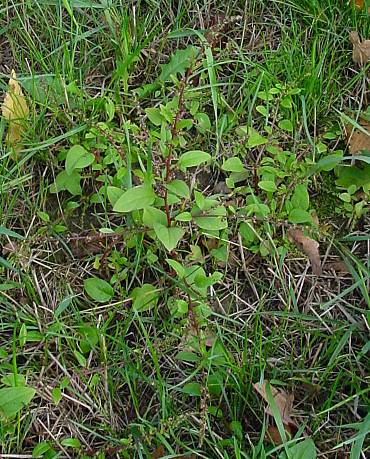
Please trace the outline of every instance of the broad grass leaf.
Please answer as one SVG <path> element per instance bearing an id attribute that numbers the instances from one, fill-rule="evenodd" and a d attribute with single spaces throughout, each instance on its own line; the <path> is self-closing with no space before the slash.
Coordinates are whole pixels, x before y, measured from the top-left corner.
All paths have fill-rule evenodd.
<path id="1" fill-rule="evenodd" d="M 291 242 L 300 250 L 306 254 L 310 261 L 312 268 L 313 273 L 318 276 L 320 276 L 322 271 L 319 250 L 319 243 L 316 241 L 304 235 L 303 231 L 299 228 L 291 228 L 288 232 L 288 237 Z"/>
<path id="2" fill-rule="evenodd" d="M 16 387 L 9 387 L 0 389 L 0 414 L 3 416 L 8 418 L 13 416 L 19 412 L 24 406 L 28 405 L 36 393 L 34 389 L 27 387 L 22 386 Z"/>
<path id="3" fill-rule="evenodd" d="M 156 196 L 152 189 L 150 185 L 140 185 L 126 190 L 116 202 L 113 208 L 114 211 L 126 213 L 131 212 L 135 210 L 143 209 L 151 205 L 154 201 Z"/>
<path id="4" fill-rule="evenodd" d="M 6 141 L 7 145 L 12 147 L 17 151 L 21 149 L 21 141 L 23 133 L 27 125 L 27 121 L 29 116 L 29 109 L 21 88 L 16 79 L 16 74 L 14 70 L 12 70 L 10 79 L 8 85 L 8 91 L 5 96 L 2 106 L 2 114 L 5 119 L 9 121 L 7 134 L 6 137 Z"/>
<path id="5" fill-rule="evenodd" d="M 84 288 L 87 293 L 93 300 L 104 303 L 112 299 L 114 295 L 114 290 L 112 286 L 106 281 L 102 279 L 95 277 L 85 279 L 84 284 Z"/>

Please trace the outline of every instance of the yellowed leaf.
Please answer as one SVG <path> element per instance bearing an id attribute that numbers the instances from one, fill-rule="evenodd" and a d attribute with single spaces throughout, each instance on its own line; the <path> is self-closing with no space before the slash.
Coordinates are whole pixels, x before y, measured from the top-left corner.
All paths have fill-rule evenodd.
<path id="1" fill-rule="evenodd" d="M 304 235 L 303 231 L 298 228 L 291 228 L 288 232 L 288 237 L 291 242 L 300 250 L 305 253 L 310 261 L 312 268 L 313 273 L 318 276 L 320 276 L 322 271 L 319 251 L 319 243 L 316 241 Z"/>
<path id="2" fill-rule="evenodd" d="M 6 137 L 6 143 L 17 150 L 20 148 L 20 143 L 22 136 L 29 114 L 29 109 L 21 88 L 19 84 L 16 80 L 16 75 L 14 70 L 12 70 L 10 79 L 8 85 L 9 87 L 4 99 L 2 106 L 2 116 L 9 121 L 7 134 Z"/>
<path id="3" fill-rule="evenodd" d="M 369 122 L 361 118 L 358 122 L 364 129 L 369 134 L 365 134 L 362 130 L 356 129 L 352 126 L 345 126 L 346 137 L 347 145 L 348 143 L 349 152 L 353 155 L 357 154 L 365 150 L 370 152 L 370 122 Z"/>
<path id="4" fill-rule="evenodd" d="M 363 66 L 370 61 L 370 40 L 361 41 L 358 32 L 352 31 L 349 35 L 349 39 L 353 46 L 353 50 L 352 57 L 354 62 L 359 65 Z"/>

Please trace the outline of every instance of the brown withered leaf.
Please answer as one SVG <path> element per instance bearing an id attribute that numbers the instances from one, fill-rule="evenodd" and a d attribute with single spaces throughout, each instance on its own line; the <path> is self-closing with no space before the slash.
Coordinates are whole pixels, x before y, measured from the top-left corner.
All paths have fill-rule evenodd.
<path id="1" fill-rule="evenodd" d="M 292 394 L 288 394 L 284 391 L 276 388 L 270 385 L 272 395 L 281 417 L 282 421 L 285 426 L 295 426 L 295 423 L 291 417 L 293 407 L 294 395 Z M 264 381 L 263 386 L 256 382 L 253 386 L 259 395 L 269 404 L 266 388 L 268 381 Z M 272 412 L 268 404 L 266 411 L 269 415 L 272 415 Z"/>
<path id="2" fill-rule="evenodd" d="M 321 265 L 319 250 L 319 243 L 316 241 L 304 235 L 303 231 L 299 228 L 291 228 L 288 232 L 288 239 L 300 250 L 306 254 L 311 264 L 313 273 L 318 276 L 320 276 L 322 272 Z"/>
<path id="3" fill-rule="evenodd" d="M 160 459 L 166 455 L 165 449 L 164 449 L 163 445 L 159 445 L 153 452 L 152 455 L 152 459 Z"/>
<path id="4" fill-rule="evenodd" d="M 280 434 L 278 428 L 274 426 L 269 426 L 266 433 L 265 438 L 265 440 L 275 445 L 279 445 L 283 444 L 283 439 L 282 439 Z M 284 425 L 285 430 L 287 434 L 291 437 L 292 437 L 294 433 L 289 425 Z"/>
<path id="5" fill-rule="evenodd" d="M 364 119 L 360 118 L 358 121 L 359 125 L 369 134 L 367 135 L 362 131 L 351 126 L 346 125 L 345 128 L 346 137 L 346 141 L 348 145 L 349 152 L 353 155 L 359 154 L 362 151 L 370 151 L 370 122 Z"/>
<path id="6" fill-rule="evenodd" d="M 343 274 L 347 273 L 348 275 L 349 271 L 348 268 L 343 261 L 339 260 L 338 260 L 330 263 L 327 267 L 337 273 L 341 273 Z"/>
<path id="7" fill-rule="evenodd" d="M 361 11 L 363 8 L 365 4 L 365 0 L 349 0 L 348 4 L 354 4 L 356 10 Z M 368 11 L 370 14 L 370 7 L 368 7 Z"/>
<path id="8" fill-rule="evenodd" d="M 359 35 L 357 31 L 352 31 L 349 35 L 349 39 L 353 46 L 353 50 L 352 57 L 354 62 L 359 65 L 363 66 L 370 61 L 370 40 L 361 41 Z"/>
<path id="9" fill-rule="evenodd" d="M 8 84 L 9 88 L 5 96 L 2 106 L 2 116 L 9 121 L 8 129 L 6 137 L 6 143 L 11 146 L 16 150 L 20 150 L 20 143 L 27 119 L 28 121 L 29 109 L 21 88 L 19 84 L 16 80 L 16 75 L 14 70 L 12 70 L 10 79 Z"/>

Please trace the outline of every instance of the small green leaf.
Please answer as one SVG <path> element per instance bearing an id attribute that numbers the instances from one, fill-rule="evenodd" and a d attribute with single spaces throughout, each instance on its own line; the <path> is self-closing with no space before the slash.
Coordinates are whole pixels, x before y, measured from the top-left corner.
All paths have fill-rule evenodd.
<path id="1" fill-rule="evenodd" d="M 111 300 L 114 295 L 114 290 L 112 286 L 106 281 L 102 279 L 96 277 L 92 277 L 84 280 L 84 288 L 88 295 L 94 300 L 102 303 Z"/>
<path id="2" fill-rule="evenodd" d="M 87 365 L 87 361 L 83 354 L 81 354 L 78 350 L 73 351 L 73 352 L 78 362 L 82 367 L 86 367 Z"/>
<path id="3" fill-rule="evenodd" d="M 190 193 L 188 185 L 182 180 L 175 179 L 166 185 L 166 188 L 172 193 L 178 196 L 189 199 L 190 197 Z"/>
<path id="4" fill-rule="evenodd" d="M 192 216 L 190 212 L 183 212 L 179 214 L 175 217 L 176 222 L 177 221 L 179 221 L 188 222 L 192 220 Z"/>
<path id="5" fill-rule="evenodd" d="M 194 196 L 196 204 L 200 210 L 203 210 L 206 202 L 206 198 L 204 196 L 201 192 L 195 190 L 194 192 Z"/>
<path id="6" fill-rule="evenodd" d="M 76 449 L 82 448 L 81 447 L 81 443 L 78 439 L 74 438 L 66 438 L 68 439 L 64 439 L 61 441 L 61 445 L 65 447 L 70 447 Z"/>
<path id="7" fill-rule="evenodd" d="M 156 197 L 155 193 L 153 191 L 151 186 L 145 185 L 140 185 L 126 190 L 116 202 L 113 208 L 114 211 L 119 212 L 133 212 L 131 211 L 142 209 L 151 205 L 154 201 Z"/>
<path id="8" fill-rule="evenodd" d="M 289 213 L 289 220 L 291 223 L 298 224 L 303 223 L 312 222 L 312 219 L 310 214 L 306 211 L 301 209 L 295 208 Z"/>
<path id="9" fill-rule="evenodd" d="M 199 362 L 200 358 L 198 355 L 192 352 L 181 351 L 176 355 L 176 359 L 181 361 L 190 362 Z"/>
<path id="10" fill-rule="evenodd" d="M 200 131 L 198 132 L 204 133 L 211 129 L 211 122 L 209 116 L 205 113 L 197 113 L 194 117 L 198 124 L 197 125 L 197 129 Z"/>
<path id="11" fill-rule="evenodd" d="M 291 200 L 291 204 L 292 204 L 294 208 L 298 208 L 303 210 L 307 210 L 309 207 L 309 196 L 307 188 L 307 186 L 303 184 L 298 184 L 295 188 Z"/>
<path id="12" fill-rule="evenodd" d="M 67 154 L 65 164 L 65 168 L 68 175 L 71 175 L 75 169 L 82 169 L 90 165 L 94 162 L 95 158 L 94 154 L 87 151 L 83 146 L 79 145 L 75 145 L 70 148 Z"/>
<path id="13" fill-rule="evenodd" d="M 246 170 L 241 160 L 237 157 L 233 157 L 226 160 L 221 167 L 222 170 L 232 172 L 243 172 Z"/>
<path id="14" fill-rule="evenodd" d="M 131 294 L 133 302 L 132 307 L 134 311 L 141 312 L 147 311 L 153 308 L 157 304 L 158 298 L 158 290 L 153 285 L 149 284 L 144 284 L 140 287 L 136 287 Z"/>
<path id="15" fill-rule="evenodd" d="M 11 417 L 18 413 L 22 408 L 29 404 L 32 399 L 37 392 L 33 389 L 28 387 L 20 386 L 15 387 L 9 387 L 0 389 L 0 414 L 5 417 Z"/>
<path id="16" fill-rule="evenodd" d="M 287 119 L 282 119 L 284 120 L 279 121 L 278 125 L 280 129 L 281 129 L 288 132 L 293 132 L 293 125 L 291 121 Z"/>
<path id="17" fill-rule="evenodd" d="M 263 115 L 263 116 L 267 117 L 268 115 L 268 111 L 266 107 L 262 105 L 258 105 L 257 107 L 256 105 L 256 111 Z"/>
<path id="18" fill-rule="evenodd" d="M 177 76 L 178 72 L 179 74 L 184 75 L 186 70 L 191 66 L 193 60 L 197 57 L 198 53 L 198 48 L 189 45 L 186 49 L 178 50 L 171 56 L 169 63 L 162 65 L 162 70 L 158 80 L 165 82 L 170 80 L 171 75 Z"/>
<path id="19" fill-rule="evenodd" d="M 53 402 L 56 406 L 59 404 L 62 397 L 62 392 L 60 388 L 61 387 L 56 387 L 52 389 L 51 393 Z"/>
<path id="20" fill-rule="evenodd" d="M 44 441 L 40 443 L 33 449 L 32 454 L 32 458 L 39 458 L 43 456 L 43 454 L 49 451 L 50 451 L 51 447 L 50 443 L 48 441 Z"/>
<path id="21" fill-rule="evenodd" d="M 172 251 L 176 247 L 178 243 L 184 235 L 184 230 L 179 227 L 168 227 L 159 223 L 155 223 L 153 226 L 155 232 L 158 238 L 163 244 L 168 251 Z"/>
<path id="22" fill-rule="evenodd" d="M 185 170 L 185 169 L 190 167 L 194 167 L 206 162 L 210 161 L 211 157 L 212 156 L 208 153 L 200 150 L 192 150 L 194 151 L 189 151 L 181 155 L 178 162 L 178 165 L 181 170 Z"/>
<path id="23" fill-rule="evenodd" d="M 201 396 L 201 385 L 197 382 L 191 382 L 191 383 L 184 384 L 186 385 L 182 388 L 182 392 L 194 396 Z"/>
<path id="24" fill-rule="evenodd" d="M 244 126 L 239 128 L 245 135 L 245 132 L 248 136 L 247 144 L 246 144 L 248 148 L 253 148 L 267 143 L 268 139 L 259 134 L 254 128 L 250 127 L 244 127 Z"/>
<path id="25" fill-rule="evenodd" d="M 82 195 L 82 190 L 80 184 L 81 176 L 76 170 L 69 174 L 64 170 L 59 173 L 56 178 L 54 186 L 51 187 L 51 192 L 56 193 L 65 190 L 69 191 L 73 195 Z"/>
<path id="26" fill-rule="evenodd" d="M 163 117 L 159 108 L 155 108 L 150 107 L 152 108 L 147 108 L 145 111 L 149 119 L 153 124 L 160 127 L 163 119 Z"/>
<path id="27" fill-rule="evenodd" d="M 281 103 L 280 101 L 281 106 L 285 108 L 290 109 L 292 108 L 292 98 L 289 96 L 284 96 L 286 97 L 282 98 Z"/>
<path id="28" fill-rule="evenodd" d="M 213 216 L 198 216 L 200 217 L 195 217 L 194 219 L 196 223 L 201 229 L 206 230 L 212 231 L 213 230 L 221 230 L 227 228 L 228 224 L 227 219 L 223 217 Z"/>
<path id="29" fill-rule="evenodd" d="M 171 268 L 175 270 L 176 274 L 178 275 L 180 279 L 185 277 L 185 269 L 180 263 L 175 260 L 171 259 L 166 259 L 167 263 L 171 266 Z"/>
<path id="30" fill-rule="evenodd" d="M 276 184 L 272 181 L 264 180 L 266 181 L 261 181 L 258 183 L 258 187 L 265 191 L 270 192 L 275 192 L 277 189 Z"/>

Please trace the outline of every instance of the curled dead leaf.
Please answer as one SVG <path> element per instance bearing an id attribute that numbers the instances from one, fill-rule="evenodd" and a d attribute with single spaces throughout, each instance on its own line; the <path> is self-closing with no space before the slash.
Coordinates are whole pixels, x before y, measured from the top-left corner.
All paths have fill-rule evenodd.
<path id="1" fill-rule="evenodd" d="M 349 152 L 353 155 L 357 154 L 363 151 L 370 151 L 370 122 L 362 118 L 358 120 L 359 125 L 369 134 L 367 134 L 361 130 L 356 129 L 352 126 L 345 126 L 346 140 L 349 150 Z"/>
<path id="2" fill-rule="evenodd" d="M 321 265 L 319 250 L 319 243 L 316 241 L 304 235 L 303 231 L 299 228 L 291 228 L 288 232 L 288 239 L 300 250 L 305 253 L 309 260 L 311 264 L 313 273 L 318 276 L 320 276 L 322 272 Z"/>
<path id="3" fill-rule="evenodd" d="M 359 65 L 363 66 L 370 61 L 370 40 L 361 41 L 359 35 L 357 31 L 352 31 L 349 35 L 349 39 L 353 46 L 353 50 L 352 57 L 354 62 Z"/>
<path id="4" fill-rule="evenodd" d="M 294 395 L 292 394 L 288 394 L 284 391 L 276 388 L 270 385 L 272 395 L 281 417 L 283 424 L 288 426 L 296 424 L 291 417 L 293 407 Z M 266 390 L 266 386 L 268 383 L 268 381 L 264 381 L 264 382 L 261 386 L 259 383 L 255 383 L 253 386 L 259 395 L 269 404 L 269 402 Z M 272 412 L 269 405 L 265 408 L 267 413 L 272 416 Z"/>
<path id="5" fill-rule="evenodd" d="M 12 70 L 10 79 L 8 84 L 9 88 L 5 96 L 2 106 L 2 116 L 9 121 L 8 129 L 6 137 L 6 143 L 17 150 L 20 150 L 20 143 L 25 127 L 25 125 L 29 115 L 29 109 L 21 88 L 19 84 L 16 80 L 16 75 L 14 70 Z"/>

